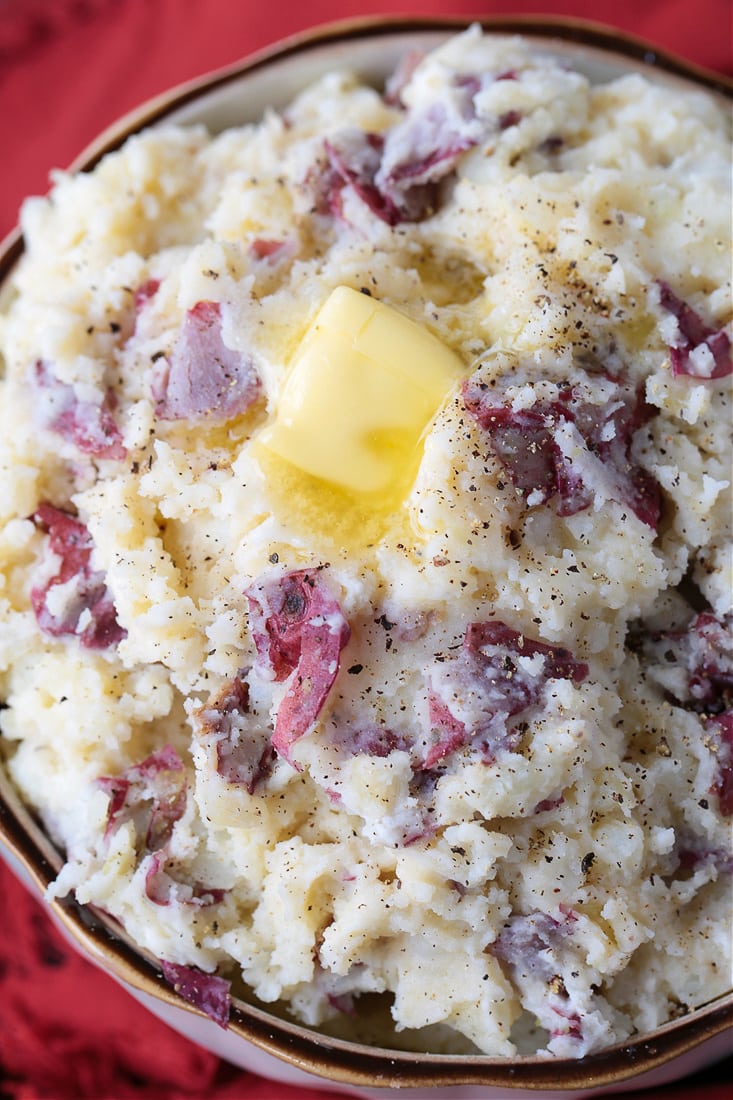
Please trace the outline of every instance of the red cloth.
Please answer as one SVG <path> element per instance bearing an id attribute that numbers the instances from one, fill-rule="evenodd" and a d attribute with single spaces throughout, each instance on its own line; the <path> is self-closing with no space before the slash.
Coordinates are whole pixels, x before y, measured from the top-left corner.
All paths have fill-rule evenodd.
<path id="1" fill-rule="evenodd" d="M 514 12 L 569 15 L 609 22 L 696 62 L 728 73 L 733 66 L 730 42 L 730 0 L 616 0 L 605 5 L 581 0 L 403 0 L 282 0 L 277 6 L 236 0 L 0 0 L 0 147 L 3 169 L 0 173 L 0 238 L 15 224 L 19 203 L 26 194 L 45 191 L 50 167 L 64 167 L 106 125 L 147 98 L 175 84 L 231 62 L 286 35 L 326 21 L 356 15 L 388 13 L 458 14 L 475 17 Z"/>
<path id="2" fill-rule="evenodd" d="M 401 0 L 311 0 L 307 4 L 286 0 L 275 8 L 232 0 L 0 0 L 0 237 L 12 227 L 23 195 L 45 191 L 50 167 L 66 165 L 106 124 L 158 91 L 232 61 L 283 36 L 330 19 L 377 13 L 461 14 L 473 17 L 516 11 L 573 15 L 609 22 L 701 64 L 728 73 L 732 68 L 728 0 L 617 0 L 607 7 L 578 0 L 529 0 L 518 6 L 499 0 Z M 77 956 L 58 935 L 40 905 L 0 866 L 0 1100 L 261 1100 L 326 1100 L 335 1093 L 276 1085 L 229 1066 L 179 1036 L 146 1012 L 110 979 Z M 733 1059 L 681 1085 L 643 1094 L 651 1100 L 728 1100 Z"/>
<path id="3" fill-rule="evenodd" d="M 180 1036 L 146 1011 L 110 978 L 82 958 L 63 941 L 41 905 L 15 880 L 0 860 L 0 1100 L 330 1100 L 338 1100 L 343 1094 L 276 1084 L 229 1065 Z M 624 1093 L 627 1100 L 730 1100 L 733 1058 L 683 1083 L 643 1093 Z"/>

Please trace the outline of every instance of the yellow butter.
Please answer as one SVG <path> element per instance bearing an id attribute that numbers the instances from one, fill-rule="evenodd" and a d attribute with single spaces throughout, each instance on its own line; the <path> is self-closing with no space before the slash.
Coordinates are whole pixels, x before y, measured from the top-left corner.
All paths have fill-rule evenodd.
<path id="1" fill-rule="evenodd" d="M 422 434 L 449 392 L 465 372 L 460 358 L 426 329 L 385 304 L 344 286 L 333 290 L 307 332 L 295 356 L 281 396 L 275 422 L 263 431 L 259 441 L 276 455 L 311 476 L 332 483 L 352 494 L 385 494 L 414 474 Z"/>

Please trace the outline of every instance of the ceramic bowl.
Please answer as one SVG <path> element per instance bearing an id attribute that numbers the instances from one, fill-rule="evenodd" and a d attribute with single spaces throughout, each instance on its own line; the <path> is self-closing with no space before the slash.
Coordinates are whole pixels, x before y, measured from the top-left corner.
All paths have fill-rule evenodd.
<path id="1" fill-rule="evenodd" d="M 143 1005 L 183 1035 L 233 1063 L 282 1083 L 309 1085 L 371 1100 L 408 1100 L 497 1100 L 501 1098 L 586 1096 L 662 1084 L 692 1072 L 725 1056 L 732 1050 L 733 993 L 641 1037 L 580 1060 L 522 1057 L 510 1059 L 420 1054 L 374 1048 L 330 1038 L 277 1018 L 259 1007 L 235 1000 L 228 1030 L 220 1028 L 177 995 L 164 981 L 156 960 L 137 949 L 118 925 L 95 910 L 68 899 L 51 903 L 53 916 L 75 947 L 124 986 Z M 259 118 L 266 106 L 283 107 L 300 90 L 328 70 L 345 65 L 378 86 L 408 49 L 430 49 L 466 24 L 460 19 L 397 19 L 363 20 L 331 25 L 291 39 L 228 68 L 175 89 L 141 106 L 100 135 L 71 166 L 72 170 L 87 171 L 134 132 L 163 123 L 204 123 L 214 131 Z M 725 78 L 706 72 L 629 37 L 589 23 L 529 18 L 487 19 L 484 30 L 495 35 L 522 33 L 549 52 L 566 59 L 597 83 L 628 73 L 642 71 L 652 79 L 671 85 L 700 85 L 718 96 L 731 97 L 733 86 Z M 20 801 L 0 769 L 0 839 L 6 859 L 26 884 L 41 894 L 63 863 L 31 812 Z M 0 246 L 0 287 L 24 247 L 18 230 Z"/>

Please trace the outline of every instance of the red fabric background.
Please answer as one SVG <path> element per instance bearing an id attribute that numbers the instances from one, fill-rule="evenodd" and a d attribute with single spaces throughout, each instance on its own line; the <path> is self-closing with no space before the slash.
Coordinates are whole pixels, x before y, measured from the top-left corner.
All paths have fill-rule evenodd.
<path id="1" fill-rule="evenodd" d="M 403 13 L 482 15 L 517 12 L 571 15 L 604 21 L 634 33 L 697 62 L 722 71 L 731 71 L 730 0 L 583 0 L 427 0 L 280 0 L 280 4 L 254 3 L 249 0 L 0 0 L 0 146 L 3 168 L 0 172 L 0 238 L 15 224 L 19 203 L 25 194 L 45 191 L 50 167 L 64 167 L 101 128 L 148 97 L 182 81 L 231 62 L 283 36 L 326 21 L 358 14 Z"/>
<path id="2" fill-rule="evenodd" d="M 402 13 L 486 15 L 525 12 L 573 15 L 611 23 L 717 71 L 731 73 L 730 0 L 619 0 L 606 5 L 578 0 L 529 0 L 519 4 L 498 0 L 401 0 L 316 0 L 253 5 L 245 0 L 0 0 L 0 237 L 12 228 L 23 196 L 45 191 L 50 168 L 65 165 L 107 124 L 154 93 L 232 61 L 283 36 L 328 20 L 359 14 Z M 334 1093 L 276 1085 L 229 1066 L 180 1037 L 144 1011 L 113 982 L 70 950 L 55 932 L 41 906 L 22 889 L 0 863 L 0 1100 L 325 1100 Z M 644 1094 L 651 1100 L 729 1100 L 733 1066 L 731 1059 L 683 1084 Z"/>

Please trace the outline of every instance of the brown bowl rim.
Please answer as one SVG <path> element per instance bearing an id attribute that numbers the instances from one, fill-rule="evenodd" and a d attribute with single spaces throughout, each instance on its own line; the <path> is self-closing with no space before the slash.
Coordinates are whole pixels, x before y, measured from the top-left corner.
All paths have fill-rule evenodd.
<path id="1" fill-rule="evenodd" d="M 521 1056 L 505 1058 L 417 1053 L 339 1040 L 283 1020 L 263 1009 L 234 999 L 228 1030 L 264 1051 L 304 1071 L 344 1085 L 411 1088 L 475 1085 L 566 1091 L 606 1087 L 649 1073 L 733 1028 L 733 996 L 732 992 L 652 1031 L 580 1059 Z M 329 23 L 287 37 L 232 64 L 177 86 L 147 101 L 109 126 L 72 161 L 69 172 L 90 171 L 106 154 L 118 148 L 131 135 L 194 100 L 200 93 L 213 91 L 269 64 L 333 42 L 406 33 L 456 32 L 475 22 L 493 34 L 519 34 L 534 38 L 575 43 L 643 64 L 651 70 L 686 80 L 733 99 L 733 79 L 697 65 L 632 34 L 592 21 L 567 17 L 503 16 L 484 18 L 456 15 L 431 17 L 399 15 L 357 17 Z M 114 920 L 68 897 L 47 902 L 57 921 L 91 960 L 126 985 L 168 1005 L 196 1015 L 204 1015 L 167 985 L 158 966 L 116 931 Z M 42 895 L 57 874 L 59 857 L 28 809 L 3 799 L 0 792 L 0 840 Z M 22 234 L 18 227 L 0 243 L 0 287 L 23 252 Z"/>
<path id="2" fill-rule="evenodd" d="M 111 123 L 74 158 L 68 168 L 70 172 L 91 171 L 107 152 L 114 151 L 132 134 L 193 100 L 203 91 L 212 91 L 262 67 L 317 46 L 356 37 L 377 37 L 404 32 L 455 32 L 477 22 L 489 33 L 527 35 L 541 39 L 558 39 L 617 54 L 647 66 L 651 70 L 691 81 L 723 96 L 733 99 L 733 78 L 697 64 L 631 33 L 594 20 L 562 16 L 537 16 L 528 14 L 475 17 L 457 14 L 440 16 L 403 15 L 363 16 L 329 22 L 294 34 L 246 55 L 239 60 L 182 83 L 149 99 Z M 0 285 L 24 248 L 20 228 L 16 226 L 0 243 Z"/>
<path id="3" fill-rule="evenodd" d="M 344 1084 L 408 1088 L 477 1085 L 544 1090 L 567 1090 L 597 1088 L 626 1080 L 651 1071 L 733 1028 L 733 992 L 651 1032 L 578 1059 L 525 1056 L 498 1058 L 482 1055 L 434 1055 L 382 1048 L 332 1038 L 275 1016 L 265 1009 L 233 999 L 229 1030 L 267 1052 L 305 1071 Z M 115 926 L 116 922 L 92 906 L 80 904 L 71 896 L 46 902 L 58 922 L 91 961 L 127 985 L 176 1008 L 201 1016 L 202 1012 L 180 997 L 167 983 L 153 957 L 135 947 Z M 7 801 L 0 797 L 0 840 L 23 867 L 34 888 L 43 895 L 56 876 L 62 860 L 29 810 L 14 793 Z M 28 816 L 30 827 L 21 818 Z"/>

